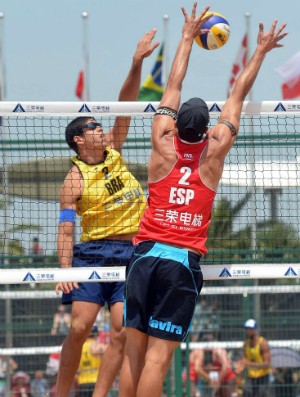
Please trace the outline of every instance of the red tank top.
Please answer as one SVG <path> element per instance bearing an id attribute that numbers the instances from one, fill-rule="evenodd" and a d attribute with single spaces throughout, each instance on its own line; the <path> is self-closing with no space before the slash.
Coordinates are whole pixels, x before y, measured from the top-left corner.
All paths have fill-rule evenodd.
<path id="1" fill-rule="evenodd" d="M 181 246 L 194 249 L 203 254 L 207 253 L 206 244 L 208 228 L 210 223 L 212 207 L 216 192 L 207 187 L 202 181 L 199 174 L 199 170 L 200 158 L 207 144 L 207 139 L 200 143 L 192 144 L 185 143 L 174 136 L 174 145 L 178 158 L 173 168 L 167 176 L 159 181 L 148 184 L 149 190 L 148 204 L 145 212 L 141 220 L 138 234 L 133 239 L 134 244 L 144 241 L 149 240 Z"/>

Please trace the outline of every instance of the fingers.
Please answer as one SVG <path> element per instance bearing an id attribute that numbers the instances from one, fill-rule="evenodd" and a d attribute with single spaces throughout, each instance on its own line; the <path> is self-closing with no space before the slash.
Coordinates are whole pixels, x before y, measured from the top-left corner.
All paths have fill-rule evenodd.
<path id="1" fill-rule="evenodd" d="M 145 34 L 148 35 L 151 40 L 154 38 L 157 32 L 157 30 L 158 29 L 154 28 L 152 29 L 148 32 Z"/>
<path id="2" fill-rule="evenodd" d="M 74 288 L 78 289 L 79 287 L 77 282 L 68 282 L 66 283 L 58 283 L 56 286 L 55 291 L 58 296 L 59 292 L 60 291 L 61 291 L 66 294 L 72 292 L 74 286 Z"/>
<path id="3" fill-rule="evenodd" d="M 203 24 L 208 20 L 215 14 L 211 13 L 205 17 L 200 18 L 201 23 Z M 205 15 L 205 14 L 206 13 L 202 14 Z"/>
<path id="4" fill-rule="evenodd" d="M 152 52 L 159 46 L 160 42 L 155 42 L 152 46 L 151 50 Z"/>
<path id="5" fill-rule="evenodd" d="M 278 20 L 277 17 L 273 22 L 271 26 L 270 32 L 274 34 L 277 24 Z"/>
<path id="6" fill-rule="evenodd" d="M 194 2 L 191 15 L 193 17 L 195 17 L 196 14 L 197 2 Z"/>
<path id="7" fill-rule="evenodd" d="M 261 21 L 261 23 L 259 23 L 259 32 L 262 33 L 263 33 L 264 29 L 264 25 Z"/>
<path id="8" fill-rule="evenodd" d="M 283 39 L 287 34 L 288 36 L 288 32 L 286 32 L 282 34 L 277 37 L 278 42 L 279 41 Z"/>
<path id="9" fill-rule="evenodd" d="M 182 12 L 185 18 L 189 17 L 188 16 L 188 15 L 184 7 L 181 7 Z"/>
<path id="10" fill-rule="evenodd" d="M 287 25 L 286 23 L 285 23 L 281 25 L 277 31 L 275 35 L 276 36 L 278 36 L 279 38 L 280 33 L 284 30 Z M 283 35 L 282 35 L 284 38 L 284 35 L 288 34 L 286 33 Z"/>
<path id="11" fill-rule="evenodd" d="M 205 21 L 211 18 L 214 14 L 212 13 L 208 16 L 204 18 L 204 15 L 209 11 L 210 7 L 211 6 L 206 6 L 205 8 L 199 16 L 201 20 Z"/>

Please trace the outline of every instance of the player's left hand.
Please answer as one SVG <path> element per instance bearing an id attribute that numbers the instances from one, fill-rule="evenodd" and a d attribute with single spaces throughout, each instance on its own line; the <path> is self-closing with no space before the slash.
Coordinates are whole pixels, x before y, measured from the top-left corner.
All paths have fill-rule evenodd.
<path id="1" fill-rule="evenodd" d="M 282 32 L 285 28 L 287 25 L 286 23 L 282 24 L 276 31 L 277 22 L 277 18 L 272 24 L 271 28 L 268 32 L 264 32 L 264 27 L 263 23 L 259 23 L 259 31 L 257 41 L 259 49 L 260 48 L 266 53 L 275 48 L 278 48 L 283 47 L 283 44 L 279 43 L 288 33 L 286 32 L 282 33 Z"/>
<path id="2" fill-rule="evenodd" d="M 137 46 L 136 51 L 134 55 L 134 58 L 139 59 L 143 59 L 151 55 L 154 50 L 159 46 L 159 42 L 152 43 L 152 41 L 156 35 L 157 29 L 151 29 L 150 31 L 145 33 L 138 43 Z"/>

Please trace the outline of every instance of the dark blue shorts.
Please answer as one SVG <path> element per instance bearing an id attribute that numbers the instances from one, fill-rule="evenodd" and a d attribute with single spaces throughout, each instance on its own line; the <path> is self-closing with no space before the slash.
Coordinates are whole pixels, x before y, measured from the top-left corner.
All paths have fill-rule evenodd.
<path id="1" fill-rule="evenodd" d="M 203 282 L 202 272 L 199 264 L 201 257 L 193 252 L 163 244 L 149 241 L 137 245 L 128 266 L 125 290 L 124 321 L 125 326 L 134 328 L 149 335 L 162 339 L 177 341 L 184 341 L 189 333 L 197 299 L 201 290 Z"/>
<path id="2" fill-rule="evenodd" d="M 131 241 L 117 240 L 111 240 L 105 239 L 92 242 L 82 243 L 74 245 L 72 267 L 96 267 L 127 266 L 133 251 L 133 247 Z M 106 303 L 109 305 L 118 302 L 123 302 L 124 298 L 124 282 L 94 282 L 86 283 L 79 283 L 79 289 L 75 289 L 69 294 L 63 294 L 62 299 L 62 304 L 69 304 L 75 301 L 80 301 L 91 302 L 99 304 L 102 306 Z"/>

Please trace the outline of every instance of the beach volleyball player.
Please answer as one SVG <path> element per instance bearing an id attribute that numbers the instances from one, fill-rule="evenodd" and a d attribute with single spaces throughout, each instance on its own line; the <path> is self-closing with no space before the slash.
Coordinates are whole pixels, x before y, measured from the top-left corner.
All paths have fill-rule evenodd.
<path id="1" fill-rule="evenodd" d="M 67 175 L 61 190 L 60 204 L 61 208 L 58 235 L 58 254 L 61 267 L 126 266 L 133 249 L 131 241 L 138 228 L 140 218 L 145 208 L 146 201 L 140 184 L 128 170 L 121 155 L 121 151 L 129 129 L 130 121 L 129 117 L 116 117 L 113 128 L 105 135 L 102 125 L 91 116 L 77 118 L 70 122 L 66 129 L 66 139 L 68 144 L 77 154 L 72 158 L 73 166 Z M 124 283 L 119 282 L 111 283 L 57 283 L 56 291 L 62 290 L 64 302 L 72 301 L 72 320 L 68 334 L 63 344 L 57 381 L 56 397 L 67 397 L 77 371 L 81 355 L 82 346 L 89 334 L 99 311 L 106 303 L 109 307 L 111 316 L 110 327 L 110 341 L 103 357 L 94 393 L 98 397 L 107 396 L 111 385 L 122 364 L 125 340 L 125 331 L 122 326 Z M 157 30 L 153 29 L 142 37 L 137 46 L 129 73 L 121 89 L 119 96 L 120 101 L 136 101 L 140 85 L 143 60 L 150 55 L 159 44 L 158 42 L 151 44 Z M 75 213 L 81 216 L 82 235 L 81 243 L 74 245 Z"/>
<path id="2" fill-rule="evenodd" d="M 211 217 L 211 211 L 216 192 L 222 173 L 225 158 L 237 137 L 243 102 L 254 82 L 267 53 L 275 48 L 282 46 L 281 41 L 285 36 L 284 25 L 276 29 L 277 21 L 273 22 L 271 29 L 265 33 L 262 22 L 259 26 L 257 46 L 253 56 L 239 77 L 231 94 L 223 107 L 220 117 L 216 125 L 208 129 L 209 113 L 206 103 L 200 98 L 192 98 L 180 106 L 182 83 L 185 76 L 194 39 L 200 34 L 203 23 L 203 16 L 209 7 L 197 16 L 195 2 L 190 16 L 182 7 L 184 18 L 182 36 L 174 60 L 164 94 L 153 120 L 151 140 L 152 148 L 148 168 L 148 182 L 149 192 L 148 205 L 140 223 L 139 232 L 133 241 L 136 246 L 128 267 L 125 291 L 124 318 L 127 336 L 124 361 L 121 372 L 119 397 L 160 397 L 162 393 L 162 386 L 175 349 L 188 335 L 196 302 L 202 286 L 202 274 L 199 265 L 201 258 L 207 251 L 205 244 Z"/>

